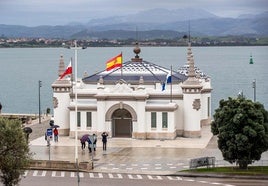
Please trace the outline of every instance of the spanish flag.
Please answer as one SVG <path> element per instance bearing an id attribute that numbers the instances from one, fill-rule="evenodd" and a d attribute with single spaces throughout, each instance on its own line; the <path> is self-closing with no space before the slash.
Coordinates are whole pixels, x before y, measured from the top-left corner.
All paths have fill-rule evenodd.
<path id="1" fill-rule="evenodd" d="M 120 54 L 110 59 L 106 62 L 106 71 L 108 71 L 117 67 L 121 67 L 122 65 L 122 53 L 120 53 Z"/>

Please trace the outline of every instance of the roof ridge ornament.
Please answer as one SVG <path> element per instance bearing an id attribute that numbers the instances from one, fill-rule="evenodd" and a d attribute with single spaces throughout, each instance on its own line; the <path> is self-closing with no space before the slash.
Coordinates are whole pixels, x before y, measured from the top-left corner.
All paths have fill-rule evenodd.
<path id="1" fill-rule="evenodd" d="M 104 89 L 104 81 L 102 76 L 100 76 L 99 79 L 97 86 L 98 84 L 97 89 Z"/>
<path id="2" fill-rule="evenodd" d="M 127 84 L 127 82 L 123 79 L 121 79 L 117 81 L 116 84 Z"/>

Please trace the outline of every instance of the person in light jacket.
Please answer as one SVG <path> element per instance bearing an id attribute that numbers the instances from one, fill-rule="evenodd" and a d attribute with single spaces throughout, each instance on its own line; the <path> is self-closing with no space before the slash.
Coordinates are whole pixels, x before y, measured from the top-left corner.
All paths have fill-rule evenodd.
<path id="1" fill-rule="evenodd" d="M 88 141 L 88 145 L 89 153 L 93 152 L 92 151 L 92 147 L 93 148 L 95 152 L 96 150 L 97 137 L 94 133 L 92 137 L 93 141 L 92 142 L 89 136 Z"/>

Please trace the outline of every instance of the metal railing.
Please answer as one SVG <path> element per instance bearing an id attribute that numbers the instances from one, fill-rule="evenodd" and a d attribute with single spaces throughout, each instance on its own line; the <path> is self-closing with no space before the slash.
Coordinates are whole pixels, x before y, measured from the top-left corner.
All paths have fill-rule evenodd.
<path id="1" fill-rule="evenodd" d="M 189 169 L 203 168 L 224 167 L 229 167 L 238 168 L 239 166 L 238 164 L 234 163 L 229 163 L 228 161 L 224 160 L 216 160 L 215 157 L 201 157 L 199 158 L 191 159 L 189 163 Z M 256 161 L 250 164 L 248 164 L 248 168 L 255 166 L 259 167 L 261 171 L 264 170 L 268 171 L 266 170 L 268 169 L 264 167 L 268 167 L 268 160 L 258 160 L 260 161 Z"/>

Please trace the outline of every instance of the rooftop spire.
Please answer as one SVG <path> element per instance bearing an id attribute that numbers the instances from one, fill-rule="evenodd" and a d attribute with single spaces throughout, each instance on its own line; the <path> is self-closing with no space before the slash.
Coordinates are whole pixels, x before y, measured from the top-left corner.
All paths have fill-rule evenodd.
<path id="1" fill-rule="evenodd" d="M 58 75 L 59 77 L 64 73 L 65 69 L 64 59 L 62 53 L 60 56 L 59 64 Z"/>
<path id="2" fill-rule="evenodd" d="M 188 72 L 188 77 L 186 81 L 185 80 L 184 84 L 193 85 L 198 85 L 199 83 L 198 79 L 196 78 L 195 65 L 194 60 L 194 56 L 192 52 L 190 38 L 188 42 L 187 57 L 187 65 L 189 65 Z M 189 39 L 190 37 L 190 30 L 189 32 Z"/>
<path id="3" fill-rule="evenodd" d="M 191 43 L 190 29 L 190 19 L 188 22 L 188 42 Z"/>

